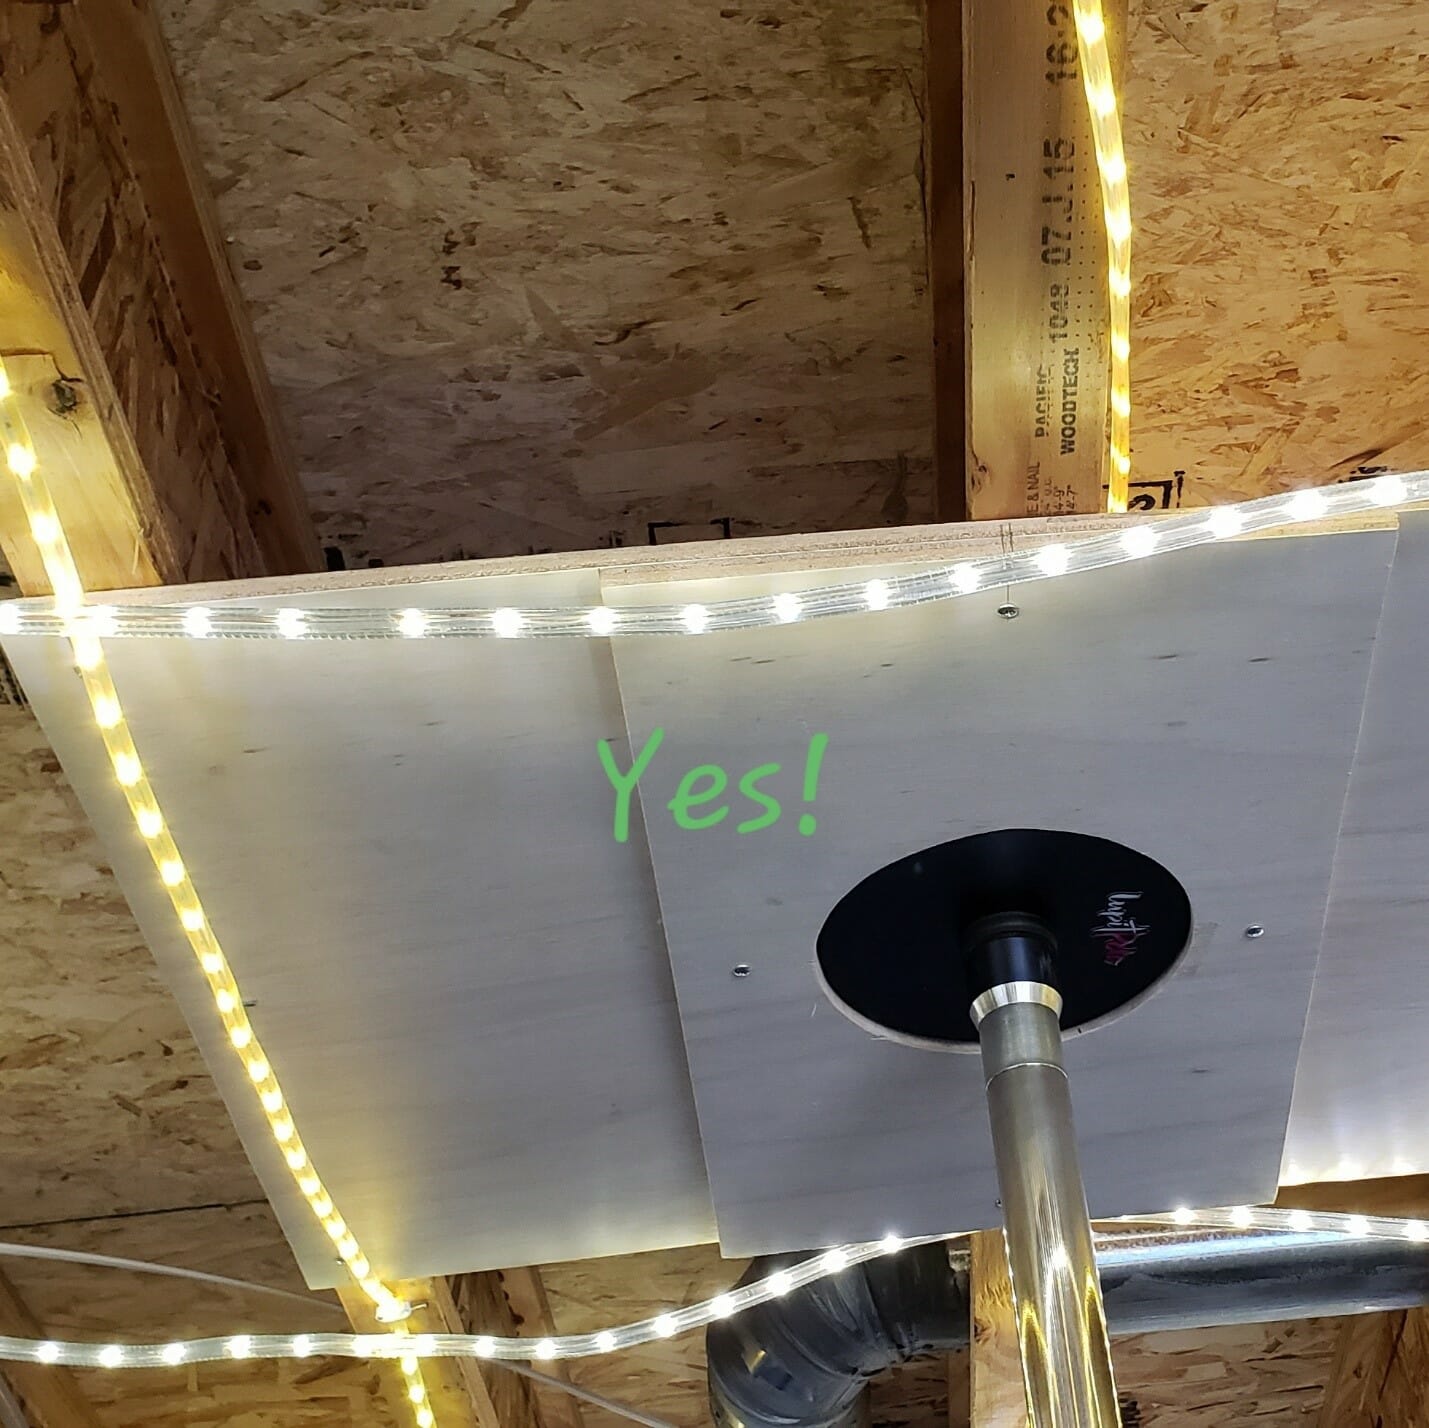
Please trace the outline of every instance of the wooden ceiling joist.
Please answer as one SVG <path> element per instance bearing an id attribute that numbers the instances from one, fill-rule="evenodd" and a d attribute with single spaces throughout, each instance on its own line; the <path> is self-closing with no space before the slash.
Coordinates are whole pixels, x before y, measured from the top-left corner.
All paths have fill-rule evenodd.
<path id="1" fill-rule="evenodd" d="M 1426 1421 L 1423 1407 L 1425 1382 L 1429 1382 L 1429 1310 L 1419 1308 L 1352 1316 L 1342 1323 L 1316 1428 L 1411 1428 Z M 1300 1185 L 1283 1190 L 1276 1203 L 1282 1207 L 1411 1218 L 1429 1214 L 1429 1176 L 1420 1175 L 1369 1180 Z"/>
<path id="2" fill-rule="evenodd" d="M 6 6 L 0 24 L 5 63 L 0 93 L 0 346 L 87 590 L 316 570 L 320 553 L 254 338 L 234 284 L 157 29 L 146 5 L 46 7 Z M 522 1428 L 519 1416 L 503 1418 L 474 1367 L 443 1362 L 427 1370 L 430 1397 L 443 1428 Z M 98 1428 L 100 1420 L 66 1371 L 45 1367 L 8 1372 L 41 1428 Z M 44 593 L 49 585 L 9 482 L 0 489 L 0 545 L 23 593 Z M 456 1317 L 446 1285 L 423 1285 L 415 1328 L 451 1329 Z M 42 1331 L 7 1284 L 0 1280 L 0 1322 L 6 1332 L 35 1337 Z M 353 1291 L 342 1298 L 355 1329 L 381 1332 L 364 1295 Z M 397 1423 L 411 1418 L 395 1370 L 381 1376 Z"/>
<path id="3" fill-rule="evenodd" d="M 55 1366 L 10 1364 L 5 1366 L 4 1381 L 11 1385 L 28 1417 L 37 1428 L 101 1428 L 101 1419 L 80 1391 L 70 1370 Z M 44 1332 L 9 1280 L 0 1272 L 0 1335 L 30 1338 L 44 1338 Z"/>
<path id="4" fill-rule="evenodd" d="M 1101 197 L 1070 4 L 1006 6 L 994 0 L 964 0 L 959 33 L 937 0 L 928 0 L 929 262 L 934 308 L 935 488 L 945 508 L 951 482 L 965 479 L 966 519 L 992 519 L 1094 512 L 1105 509 L 1108 379 L 1107 263 Z M 1128 0 L 1103 0 L 1108 33 L 1117 43 L 1126 32 Z M 961 57 L 961 109 L 942 100 Z M 961 150 L 960 194 L 954 201 L 949 166 Z M 954 442 L 950 425 L 961 415 L 966 435 Z M 966 346 L 954 340 L 954 322 L 966 328 Z M 960 121 L 961 144 L 945 137 Z"/>
<path id="5" fill-rule="evenodd" d="M 86 581 L 94 589 L 316 569 L 321 558 L 266 376 L 228 264 L 167 61 L 148 5 L 9 5 L 0 14 L 0 304 L 0 348 L 23 393 L 38 452 Z M 0 511 L 0 543 L 22 590 L 32 594 L 48 588 L 8 492 Z"/>
<path id="6" fill-rule="evenodd" d="M 534 1266 L 501 1271 L 500 1278 L 511 1311 L 527 1335 L 553 1335 L 558 1332 L 540 1271 Z M 532 1384 L 538 1415 L 544 1428 L 586 1428 L 579 1400 L 559 1390 Z M 553 1376 L 569 1383 L 570 1371 L 566 1361 L 558 1360 L 549 1366 Z"/>
<path id="7" fill-rule="evenodd" d="M 1027 1428 L 1028 1416 L 1017 1323 L 1004 1239 L 1002 1231 L 986 1231 L 971 1237 L 970 1292 L 972 1303 L 970 1346 L 970 1423 L 977 1428 Z"/>

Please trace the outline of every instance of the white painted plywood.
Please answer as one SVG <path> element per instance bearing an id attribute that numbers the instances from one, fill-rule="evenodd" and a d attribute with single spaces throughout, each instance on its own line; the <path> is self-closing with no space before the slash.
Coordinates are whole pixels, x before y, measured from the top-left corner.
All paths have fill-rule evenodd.
<path id="1" fill-rule="evenodd" d="M 1363 726 L 1336 859 L 1324 939 L 1297 1076 L 1285 1151 L 1284 1178 L 1292 1182 L 1429 1172 L 1429 1060 L 1423 1053 L 1429 1018 L 1429 514 L 1404 515 L 1370 676 Z"/>
<path id="2" fill-rule="evenodd" d="M 200 894 L 229 955 L 314 1160 L 379 1271 L 397 1277 L 639 1250 L 708 1239 L 713 1229 L 680 1035 L 647 862 L 613 843 L 595 740 L 621 735 L 622 719 L 608 645 L 593 641 L 281 642 L 114 640 L 108 654 L 141 752 Z M 61 642 L 29 638 L 7 647 L 98 830 L 163 971 L 182 1003 L 311 1284 L 325 1287 L 342 1278 L 330 1247 L 289 1184 L 112 779 Z M 380 605 L 595 603 L 595 574 L 571 572 L 346 593 L 338 601 Z"/>
<path id="3" fill-rule="evenodd" d="M 666 734 L 641 787 L 722 1245 L 730 1255 L 996 1223 L 994 1179 L 977 1060 L 875 1041 L 822 998 L 811 967 L 816 933 L 833 902 L 873 868 L 929 844 L 1001 826 L 1065 827 L 1126 842 L 1162 861 L 1188 888 L 1197 922 L 1192 948 L 1170 981 L 1132 1015 L 1075 1039 L 1068 1049 L 1089 1197 L 1097 1215 L 1273 1197 L 1335 845 L 1393 537 L 1361 535 L 1221 547 L 1017 590 L 1020 618 L 998 619 L 999 592 L 942 606 L 697 639 L 619 642 L 616 660 L 633 744 L 659 726 Z M 707 831 L 679 829 L 663 807 L 691 765 L 719 764 L 735 778 L 756 763 L 798 764 L 811 731 L 829 733 L 813 837 L 799 836 L 796 805 L 772 828 L 738 835 L 734 815 Z M 747 581 L 693 582 L 659 597 L 695 601 L 754 592 Z M 776 791 L 798 805 L 798 778 Z M 1256 942 L 1242 936 L 1251 922 L 1268 929 Z"/>

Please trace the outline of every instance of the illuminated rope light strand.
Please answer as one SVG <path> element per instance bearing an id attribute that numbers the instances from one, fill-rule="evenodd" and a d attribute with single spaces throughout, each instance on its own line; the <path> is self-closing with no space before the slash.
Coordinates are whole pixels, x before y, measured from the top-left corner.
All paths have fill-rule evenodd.
<path id="1" fill-rule="evenodd" d="M 204 976 L 230 1044 L 243 1065 L 268 1126 L 300 1193 L 330 1238 L 347 1271 L 373 1303 L 380 1321 L 396 1323 L 410 1312 L 410 1307 L 375 1275 L 359 1243 L 335 1207 L 306 1150 L 279 1083 L 246 1014 L 243 996 L 184 864 L 137 751 L 106 660 L 102 640 L 111 633 L 109 620 L 95 607 L 86 607 L 83 584 L 4 365 L 0 360 L 0 435 L 7 463 L 54 594 L 51 615 L 55 633 L 68 637 L 83 685 L 121 791 Z M 418 1428 L 432 1428 L 435 1422 L 418 1362 L 404 1355 L 400 1362 Z M 247 1337 L 229 1340 L 228 1356 L 241 1357 Z M 202 623 L 189 611 L 189 633 L 198 634 Z M 0 631 L 8 628 L 7 609 L 0 609 Z"/>
<path id="2" fill-rule="evenodd" d="M 1109 343 L 1110 347 L 1108 511 L 1126 512 L 1129 494 L 1131 389 L 1130 385 L 1131 209 L 1121 124 L 1101 0 L 1074 0 L 1074 15 L 1081 69 L 1089 112 L 1103 202 L 1108 261 Z"/>
<path id="3" fill-rule="evenodd" d="M 690 1306 L 672 1309 L 639 1321 L 586 1334 L 555 1336 L 543 1339 L 466 1334 L 376 1335 L 331 1334 L 253 1335 L 122 1345 L 0 1337 L 0 1361 L 55 1364 L 67 1367 L 147 1368 L 216 1361 L 237 1356 L 266 1359 L 327 1357 L 412 1359 L 470 1357 L 515 1361 L 542 1361 L 599 1356 L 687 1333 L 859 1263 L 917 1245 L 934 1243 L 950 1237 L 934 1236 L 904 1241 L 892 1235 L 879 1242 L 839 1246 L 754 1282 Z M 1429 1243 L 1429 1226 L 1418 1220 L 1299 1210 L 1233 1207 L 1207 1210 L 1179 1209 L 1168 1214 L 1122 1217 L 1122 1223 L 1240 1231 L 1250 1230 Z M 1118 1235 L 1097 1234 L 1099 1247 L 1115 1247 Z"/>
<path id="4" fill-rule="evenodd" d="M 236 638 L 274 640 L 606 637 L 633 635 L 700 635 L 727 630 L 785 626 L 811 620 L 937 603 L 975 593 L 1157 557 L 1249 534 L 1289 528 L 1326 517 L 1354 515 L 1429 500 L 1429 471 L 1424 470 L 1275 495 L 1126 526 L 1115 532 L 898 575 L 820 585 L 791 595 L 785 592 L 691 604 L 656 604 L 616 609 L 606 607 L 373 609 L 318 606 L 276 608 L 235 602 L 203 606 L 168 604 L 91 607 L 74 616 L 36 599 L 0 603 L 0 634 L 69 635 L 77 624 L 105 638 Z"/>

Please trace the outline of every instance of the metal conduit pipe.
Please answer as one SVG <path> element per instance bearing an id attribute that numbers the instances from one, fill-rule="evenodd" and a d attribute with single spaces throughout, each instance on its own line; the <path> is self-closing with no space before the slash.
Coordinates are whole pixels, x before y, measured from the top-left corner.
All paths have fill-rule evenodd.
<path id="1" fill-rule="evenodd" d="M 856 1428 L 863 1389 L 873 1375 L 910 1359 L 966 1347 L 970 1317 L 968 1256 L 965 1250 L 931 1243 L 863 1263 L 711 1325 L 706 1333 L 710 1404 L 716 1428 Z M 1351 1240 L 1335 1233 L 1244 1233 L 1132 1235 L 1096 1253 L 1109 1330 L 1113 1335 L 1392 1310 L 1429 1303 L 1429 1254 L 1421 1244 L 1373 1239 Z M 764 1276 L 802 1256 L 765 1258 L 752 1264 L 741 1283 Z"/>

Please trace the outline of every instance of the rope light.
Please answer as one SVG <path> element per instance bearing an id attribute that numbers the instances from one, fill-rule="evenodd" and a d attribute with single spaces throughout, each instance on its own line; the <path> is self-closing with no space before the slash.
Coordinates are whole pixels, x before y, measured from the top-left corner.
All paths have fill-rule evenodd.
<path id="1" fill-rule="evenodd" d="M 278 1080 L 248 1018 L 242 993 L 183 861 L 137 751 L 104 653 L 103 642 L 117 626 L 102 609 L 86 607 L 83 583 L 4 365 L 0 360 L 0 441 L 53 592 L 51 614 L 54 632 L 68 638 L 97 725 L 117 781 L 206 982 L 231 1047 L 241 1062 L 269 1129 L 299 1192 L 329 1237 L 349 1274 L 373 1303 L 379 1322 L 397 1323 L 410 1313 L 410 1307 L 375 1274 L 359 1243 L 336 1208 L 303 1143 Z M 418 1428 L 432 1428 L 435 1421 L 417 1359 L 402 1355 L 400 1364 Z M 205 638 L 210 633 L 206 610 L 191 606 L 184 611 L 183 628 L 189 638 Z M 228 1340 L 229 1357 L 250 1357 L 247 1336 Z M 104 1367 L 123 1354 L 119 1346 L 108 1346 L 94 1362 Z M 10 627 L 4 611 L 0 611 L 0 632 Z"/>
<path id="2" fill-rule="evenodd" d="M 1081 70 L 1088 105 L 1103 202 L 1108 259 L 1109 342 L 1110 350 L 1108 511 L 1119 513 L 1128 510 L 1130 459 L 1130 297 L 1131 289 L 1130 248 L 1132 227 L 1127 172 L 1121 124 L 1101 0 L 1074 0 L 1074 16 Z"/>
<path id="3" fill-rule="evenodd" d="M 1071 542 L 1056 542 L 903 575 L 822 584 L 793 594 L 779 592 L 694 604 L 656 604 L 618 609 L 603 605 L 522 609 L 469 607 L 383 609 L 316 606 L 275 608 L 239 602 L 210 605 L 152 604 L 74 608 L 39 598 L 0 603 L 0 633 L 79 637 L 85 651 L 98 652 L 99 639 L 146 637 L 197 639 L 235 638 L 271 640 L 498 638 L 512 640 L 545 637 L 601 638 L 641 635 L 693 635 L 796 624 L 805 621 L 944 602 L 989 588 L 1017 585 L 1163 556 L 1249 534 L 1294 528 L 1308 521 L 1363 513 L 1429 500 L 1429 469 L 1258 498 L 1237 504 L 1202 509 Z M 122 730 L 122 712 L 107 682 L 92 698 L 96 721 L 118 750 L 114 767 L 122 785 L 138 774 L 138 762 Z"/>
<path id="4" fill-rule="evenodd" d="M 246 1334 L 160 1343 L 112 1344 L 0 1337 L 0 1361 L 52 1364 L 68 1367 L 130 1369 L 210 1362 L 233 1358 L 290 1359 L 317 1356 L 396 1360 L 416 1364 L 427 1358 L 473 1357 L 509 1361 L 544 1361 L 599 1356 L 687 1333 L 860 1263 L 910 1247 L 955 1238 L 941 1235 L 905 1240 L 892 1234 L 877 1242 L 837 1246 L 743 1287 L 725 1291 L 695 1305 L 669 1310 L 636 1322 L 589 1333 L 539 1339 L 463 1334 Z M 1201 1210 L 1180 1208 L 1168 1214 L 1122 1217 L 1120 1223 L 1200 1228 L 1207 1230 L 1255 1231 L 1429 1243 L 1429 1228 L 1423 1221 L 1354 1214 L 1243 1207 Z M 1109 1248 L 1119 1242 L 1116 1234 L 1097 1233 L 1098 1247 Z"/>

